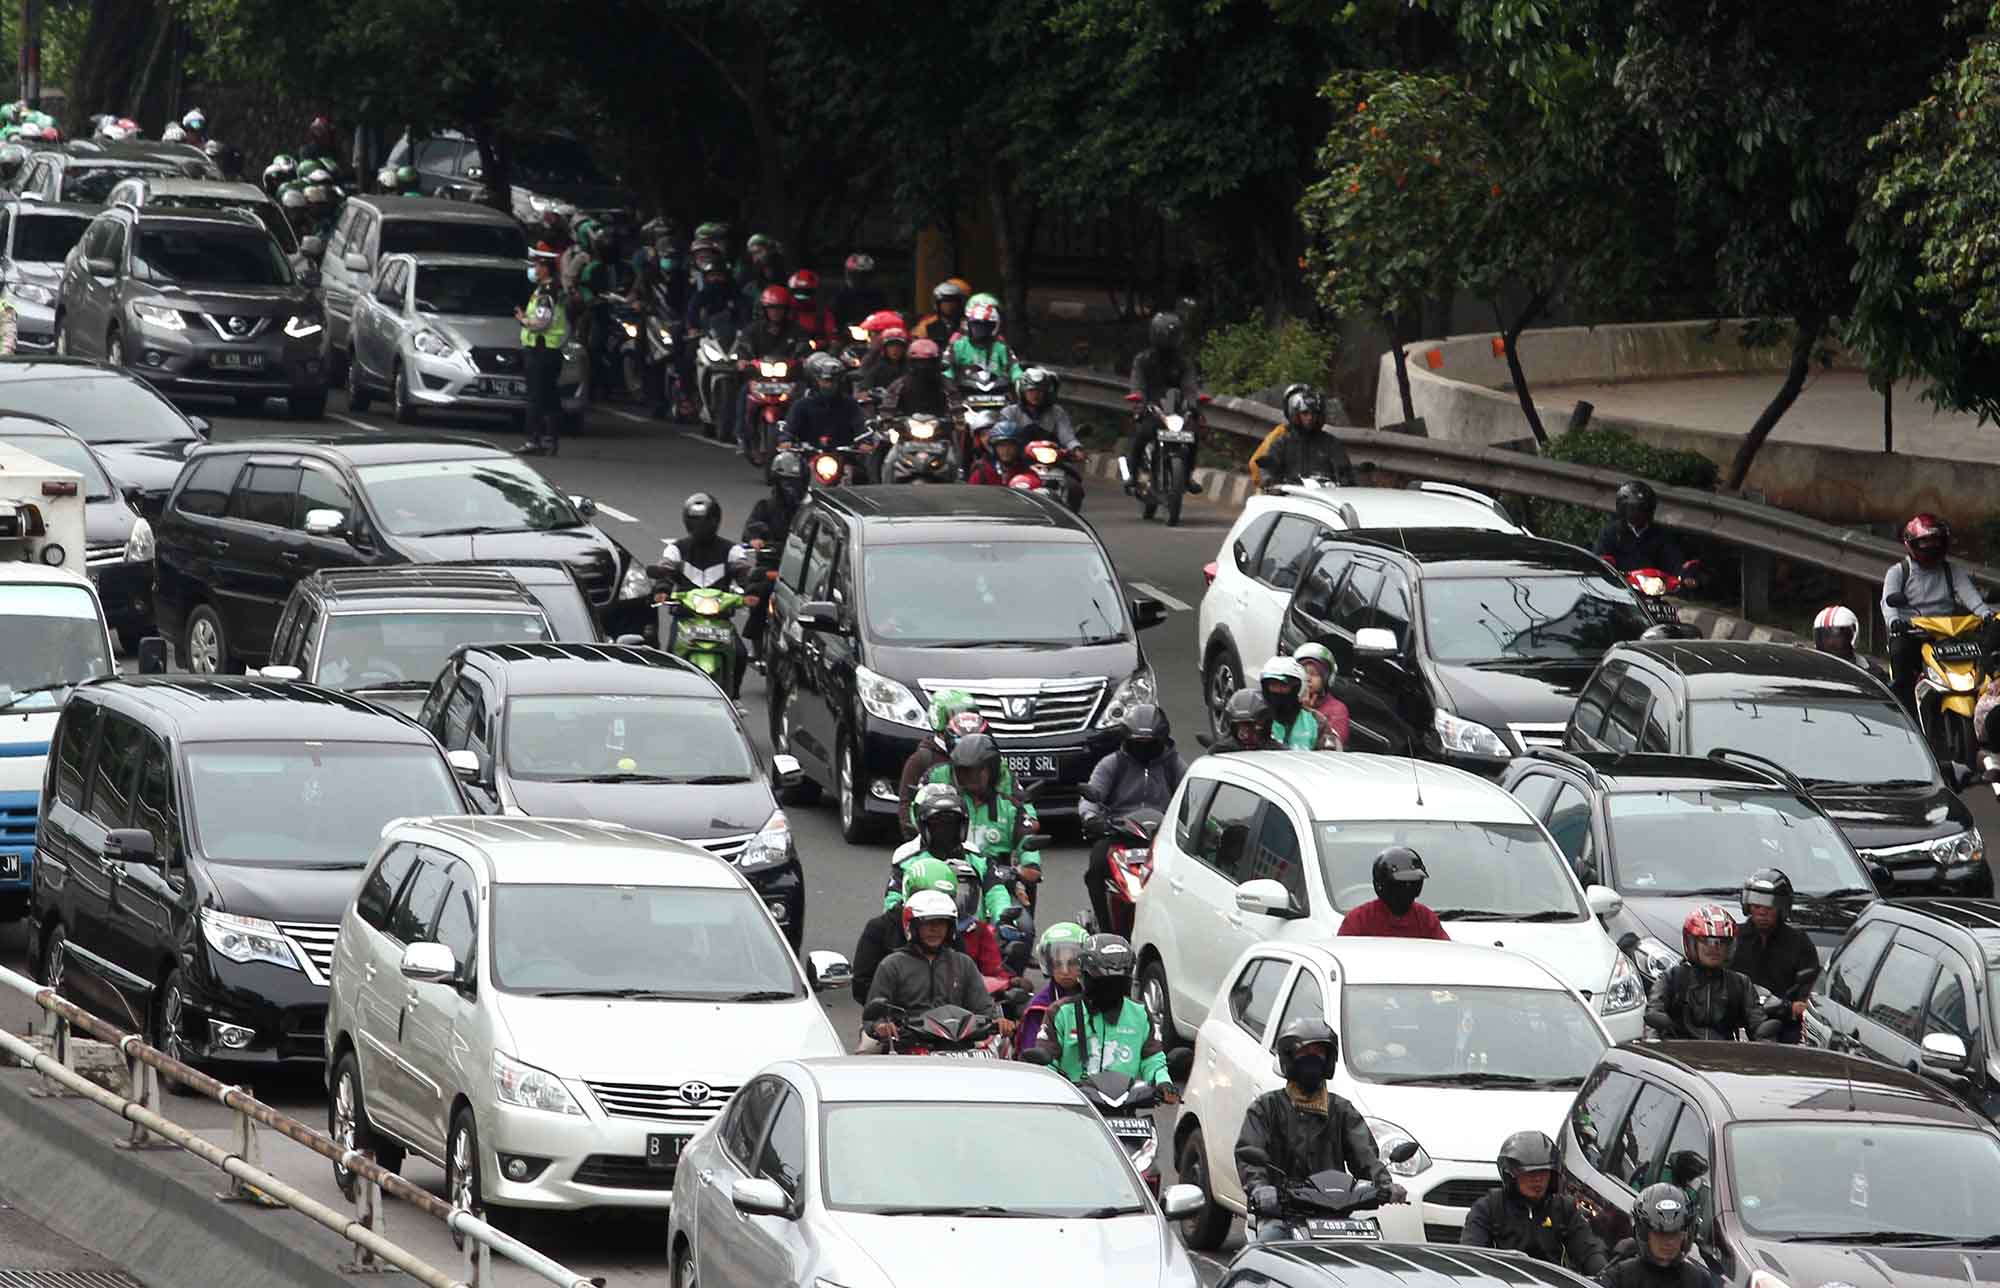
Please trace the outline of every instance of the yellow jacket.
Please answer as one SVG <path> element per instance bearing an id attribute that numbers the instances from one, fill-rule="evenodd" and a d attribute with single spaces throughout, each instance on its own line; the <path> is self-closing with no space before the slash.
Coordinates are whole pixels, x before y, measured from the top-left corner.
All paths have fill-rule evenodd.
<path id="1" fill-rule="evenodd" d="M 1281 422 L 1265 436 L 1250 458 L 1248 468 L 1253 490 L 1261 490 L 1261 461 L 1274 449 L 1280 438 L 1286 431 L 1286 424 Z"/>

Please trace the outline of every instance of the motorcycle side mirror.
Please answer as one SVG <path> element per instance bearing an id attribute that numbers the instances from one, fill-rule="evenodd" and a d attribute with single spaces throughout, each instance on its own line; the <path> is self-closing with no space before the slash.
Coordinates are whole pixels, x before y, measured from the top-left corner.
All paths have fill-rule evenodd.
<path id="1" fill-rule="evenodd" d="M 1195 739 L 1198 745 L 1204 748 L 1211 748 L 1214 744 L 1215 740 L 1209 733 L 1203 732 L 1199 732 L 1195 735 Z"/>
<path id="2" fill-rule="evenodd" d="M 871 1024 L 891 1017 L 897 1008 L 885 998 L 877 998 L 869 1001 L 865 1006 L 862 1013 L 863 1021 Z"/>
<path id="3" fill-rule="evenodd" d="M 1388 1160 L 1393 1163 L 1404 1163 L 1415 1157 L 1419 1148 L 1415 1141 L 1406 1138 L 1389 1151 Z"/>
<path id="4" fill-rule="evenodd" d="M 1021 1054 L 1021 1060 L 1028 1063 L 1044 1067 L 1049 1066 L 1053 1061 L 1053 1057 L 1047 1053 L 1038 1049 L 1030 1048 Z"/>
<path id="5" fill-rule="evenodd" d="M 1889 594 L 1884 601 L 1888 607 L 1899 609 L 1905 609 L 1910 605 L 1906 593 L 1900 589 Z"/>
<path id="6" fill-rule="evenodd" d="M 1636 952 L 1640 942 L 1640 937 L 1636 932 L 1628 930 L 1617 939 L 1616 944 L 1620 951 L 1630 956 Z"/>
<path id="7" fill-rule="evenodd" d="M 1124 400 L 1128 402 L 1135 403 L 1143 402 L 1143 394 L 1139 391 L 1131 391 L 1124 395 Z"/>
<path id="8" fill-rule="evenodd" d="M 1084 839 L 1095 840 L 1109 834 L 1109 821 L 1102 814 L 1096 814 L 1085 817 L 1082 821 L 1081 830 Z"/>
<path id="9" fill-rule="evenodd" d="M 1184 1084 L 1192 1073 L 1195 1052 L 1193 1046 L 1177 1048 L 1170 1052 L 1167 1058 L 1167 1069 L 1170 1077 L 1177 1083 Z"/>

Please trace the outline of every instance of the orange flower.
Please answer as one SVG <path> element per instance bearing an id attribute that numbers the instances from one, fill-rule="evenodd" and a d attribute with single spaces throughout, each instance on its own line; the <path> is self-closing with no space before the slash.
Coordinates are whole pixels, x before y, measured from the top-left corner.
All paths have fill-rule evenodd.
<path id="1" fill-rule="evenodd" d="M 1356 113 L 1365 113 L 1367 109 L 1367 103 L 1364 101 L 1357 102 Z"/>

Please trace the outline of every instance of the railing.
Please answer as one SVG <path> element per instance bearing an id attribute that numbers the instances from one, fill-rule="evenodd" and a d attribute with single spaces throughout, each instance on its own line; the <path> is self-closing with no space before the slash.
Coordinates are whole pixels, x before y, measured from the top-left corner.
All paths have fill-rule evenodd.
<path id="1" fill-rule="evenodd" d="M 33 1000 L 43 1011 L 53 1057 L 13 1034 L 0 1031 L 0 1050 L 54 1083 L 52 1094 L 87 1098 L 131 1123 L 129 1148 L 175 1147 L 198 1156 L 232 1178 L 231 1199 L 291 1208 L 354 1244 L 355 1260 L 341 1269 L 356 1272 L 394 1268 L 433 1288 L 481 1288 L 494 1282 L 490 1255 L 495 1252 L 559 1288 L 603 1288 L 605 1280 L 580 1275 L 477 1218 L 379 1166 L 368 1152 L 347 1150 L 326 1135 L 262 1103 L 240 1088 L 226 1085 L 105 1022 L 18 973 L 0 967 L 0 984 Z M 332 1208 L 265 1171 L 259 1164 L 258 1125 L 274 1130 L 352 1173 L 356 1180 L 355 1210 L 350 1214 Z M 464 1240 L 465 1274 L 458 1280 L 385 1237 L 384 1194 L 391 1195 L 441 1222 Z M 159 1101 L 162 1076 L 226 1106 L 237 1114 L 235 1149 L 225 1149 L 161 1115 Z M 126 1063 L 128 1092 L 137 1091 L 137 1100 L 100 1087 L 77 1071 L 73 1034 L 80 1031 L 115 1047 Z"/>

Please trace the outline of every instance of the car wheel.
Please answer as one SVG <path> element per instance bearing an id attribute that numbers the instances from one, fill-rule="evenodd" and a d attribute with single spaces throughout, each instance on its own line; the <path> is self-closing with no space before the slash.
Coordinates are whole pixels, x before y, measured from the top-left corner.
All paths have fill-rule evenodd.
<path id="1" fill-rule="evenodd" d="M 351 375 L 351 356 L 333 344 L 330 331 L 324 332 L 320 351 L 321 367 L 325 381 L 329 389 L 339 385 Z"/>
<path id="2" fill-rule="evenodd" d="M 1182 1241 L 1188 1248 L 1198 1251 L 1213 1251 L 1221 1247 L 1231 1228 L 1232 1214 L 1214 1200 L 1209 1179 L 1203 1135 L 1198 1127 L 1183 1141 L 1176 1158 L 1177 1177 L 1180 1183 L 1196 1186 L 1203 1194 L 1204 1206 L 1197 1214 L 1178 1222 Z"/>
<path id="3" fill-rule="evenodd" d="M 672 1272 L 672 1288 L 697 1288 L 696 1269 L 691 1244 L 684 1242 L 675 1251 Z"/>
<path id="4" fill-rule="evenodd" d="M 318 419 L 324 416 L 327 402 L 327 392 L 323 389 L 318 389 L 309 393 L 289 395 L 287 399 L 287 409 L 291 418 L 297 420 L 307 420 Z"/>
<path id="5" fill-rule="evenodd" d="M 106 360 L 109 365 L 115 367 L 123 367 L 125 363 L 125 357 L 120 333 L 115 329 L 107 334 L 105 349 Z"/>
<path id="6" fill-rule="evenodd" d="M 783 690 L 772 684 L 767 690 L 766 704 L 769 715 L 769 728 L 771 744 L 774 753 L 793 754 L 789 737 L 789 726 L 784 716 L 786 698 Z M 816 804 L 822 796 L 821 784 L 806 775 L 798 785 L 781 791 L 781 803 L 788 805 L 809 806 Z"/>
<path id="7" fill-rule="evenodd" d="M 332 1093 L 329 1099 L 329 1137 L 345 1149 L 373 1153 L 378 1165 L 391 1172 L 399 1171 L 404 1159 L 404 1150 L 379 1135 L 368 1118 L 355 1053 L 350 1051 L 342 1056 L 335 1068 Z M 352 1202 L 361 1188 L 360 1177 L 336 1162 L 333 1166 L 335 1180 L 345 1198 Z"/>
<path id="8" fill-rule="evenodd" d="M 150 1017 L 149 1042 L 161 1053 L 184 1064 L 193 1064 L 193 1057 L 184 1035 L 184 1027 L 190 1017 L 184 978 L 179 969 L 171 971 L 157 989 Z M 192 1096 L 197 1093 L 180 1081 L 162 1076 L 161 1081 L 168 1093 L 177 1096 Z"/>
<path id="9" fill-rule="evenodd" d="M 372 398 L 364 385 L 358 366 L 350 360 L 346 363 L 345 388 L 348 408 L 350 412 L 357 413 L 366 412 Z"/>
<path id="10" fill-rule="evenodd" d="M 419 413 L 409 394 L 407 374 L 399 364 L 394 373 L 393 401 L 394 417 L 399 424 L 412 425 L 418 423 Z"/>
<path id="11" fill-rule="evenodd" d="M 1149 1013 L 1168 1051 L 1188 1045 L 1175 1028 L 1171 1008 L 1171 996 L 1163 963 L 1156 957 L 1151 957 L 1141 968 L 1139 986 L 1140 1000 Z"/>
<path id="12" fill-rule="evenodd" d="M 843 734 L 838 743 L 836 793 L 842 837 L 850 844 L 860 844 L 870 839 L 874 830 L 873 822 L 866 810 L 866 781 L 861 769 L 854 739 Z"/>
<path id="13" fill-rule="evenodd" d="M 446 1150 L 446 1195 L 447 1201 L 474 1214 L 505 1233 L 517 1227 L 516 1214 L 500 1208 L 489 1212 L 485 1207 L 480 1162 L 481 1156 L 475 1120 L 471 1108 L 461 1108 L 453 1118 Z M 454 1247 L 462 1250 L 465 1245 L 464 1235 L 454 1230 L 452 1236 Z"/>
<path id="14" fill-rule="evenodd" d="M 1243 669 L 1233 646 L 1225 644 L 1214 652 L 1206 668 L 1204 689 L 1211 733 L 1218 738 L 1224 737 L 1223 714 L 1227 701 L 1243 684 Z"/>
<path id="15" fill-rule="evenodd" d="M 229 652 L 225 630 L 218 614 L 210 605 L 204 603 L 196 606 L 188 615 L 182 651 L 182 663 L 188 671 L 197 674 L 217 674 L 234 673 L 236 666 Z"/>
<path id="16" fill-rule="evenodd" d="M 66 956 L 64 949 L 67 937 L 65 929 L 59 921 L 51 927 L 43 937 L 36 963 L 38 981 L 60 995 L 66 967 Z"/>

